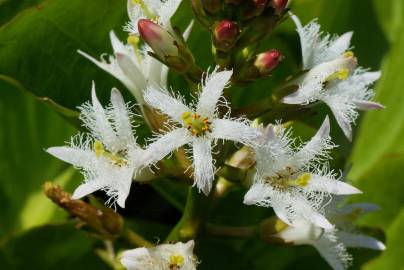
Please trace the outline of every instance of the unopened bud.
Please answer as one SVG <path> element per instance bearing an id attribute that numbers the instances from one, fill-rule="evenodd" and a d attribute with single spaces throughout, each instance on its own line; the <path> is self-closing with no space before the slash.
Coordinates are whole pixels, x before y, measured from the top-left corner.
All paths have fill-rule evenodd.
<path id="1" fill-rule="evenodd" d="M 160 26 L 156 24 L 150 20 L 146 19 L 141 19 L 138 23 L 138 27 L 139 33 L 142 38 L 153 50 L 160 58 L 164 59 L 165 56 L 173 56 L 178 55 L 178 50 L 176 46 L 175 47 L 176 39 L 170 33 Z"/>
<path id="2" fill-rule="evenodd" d="M 226 50 L 232 47 L 236 41 L 239 33 L 239 29 L 236 23 L 232 21 L 228 20 L 221 20 L 216 26 L 214 30 L 214 35 L 215 41 L 214 39 L 215 46 L 221 50 Z"/>
<path id="3" fill-rule="evenodd" d="M 222 0 L 202 0 L 203 6 L 204 9 L 208 12 L 212 14 L 219 12 L 222 8 Z"/>
<path id="4" fill-rule="evenodd" d="M 250 19 L 250 18 L 258 16 L 262 14 L 266 8 L 268 3 L 268 0 L 251 0 L 244 12 L 243 15 L 245 19 Z"/>
<path id="5" fill-rule="evenodd" d="M 179 38 L 179 35 L 170 32 L 163 28 L 159 25 L 147 19 L 141 19 L 138 23 L 139 34 L 146 43 L 151 47 L 154 52 L 153 56 L 168 66 L 179 72 L 186 72 L 192 67 L 194 63 L 194 59 L 192 55 L 189 51 L 186 45 L 184 40 Z"/>
<path id="6" fill-rule="evenodd" d="M 272 0 L 272 3 L 271 4 L 273 8 L 274 8 L 277 13 L 279 13 L 283 11 L 287 5 L 288 4 L 288 0 Z"/>
<path id="7" fill-rule="evenodd" d="M 265 75 L 270 73 L 273 69 L 277 67 L 279 63 L 284 59 L 283 55 L 277 50 L 273 49 L 257 55 L 256 58 L 254 62 L 254 66 L 258 69 L 261 74 Z"/>

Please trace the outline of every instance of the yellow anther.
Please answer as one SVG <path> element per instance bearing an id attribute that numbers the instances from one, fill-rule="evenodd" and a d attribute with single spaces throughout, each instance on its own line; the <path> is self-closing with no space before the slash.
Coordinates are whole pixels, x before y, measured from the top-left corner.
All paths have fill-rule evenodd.
<path id="1" fill-rule="evenodd" d="M 206 117 L 200 117 L 202 116 L 196 113 L 192 113 L 187 111 L 187 112 L 182 113 L 181 118 L 183 121 L 185 126 L 190 130 L 192 135 L 195 136 L 199 136 L 203 135 L 207 132 L 210 131 L 210 123 L 208 118 Z"/>
<path id="2" fill-rule="evenodd" d="M 111 153 L 106 150 L 105 150 L 104 146 L 101 141 L 97 140 L 96 140 L 93 145 L 93 150 L 95 153 L 97 158 L 102 156 L 108 159 L 113 164 L 118 166 L 122 166 L 127 164 L 127 160 L 117 154 L 115 154 Z"/>
<path id="3" fill-rule="evenodd" d="M 301 174 L 296 180 L 296 184 L 303 187 L 307 186 L 312 177 L 311 174 L 306 172 L 306 173 Z"/>
<path id="4" fill-rule="evenodd" d="M 184 264 L 185 260 L 183 256 L 182 255 L 174 254 L 169 257 L 169 264 L 170 264 L 169 268 L 175 270 L 173 269 L 178 269 Z"/>
<path id="5" fill-rule="evenodd" d="M 96 140 L 93 145 L 93 149 L 97 157 L 98 157 L 102 156 L 105 152 L 104 146 L 103 145 L 101 141 L 97 140 Z"/>
<path id="6" fill-rule="evenodd" d="M 138 46 L 140 42 L 140 38 L 138 36 L 134 35 L 129 35 L 127 39 L 127 43 L 131 45 L 135 48 L 138 48 Z"/>
<path id="7" fill-rule="evenodd" d="M 350 72 L 349 69 L 342 69 L 338 71 L 338 79 L 342 80 L 346 80 L 348 77 Z"/>
<path id="8" fill-rule="evenodd" d="M 355 54 L 351 51 L 347 51 L 342 55 L 346 58 L 353 57 L 354 55 Z"/>

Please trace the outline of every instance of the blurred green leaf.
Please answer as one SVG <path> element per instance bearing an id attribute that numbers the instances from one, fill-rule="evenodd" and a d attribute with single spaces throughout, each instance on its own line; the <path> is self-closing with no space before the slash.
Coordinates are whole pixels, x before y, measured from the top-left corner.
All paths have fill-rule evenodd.
<path id="1" fill-rule="evenodd" d="M 401 0 L 373 0 L 376 12 L 379 18 L 379 22 L 387 36 L 388 36 L 390 41 L 394 41 L 402 32 L 400 31 L 402 22 L 404 19 L 404 2 Z"/>
<path id="2" fill-rule="evenodd" d="M 22 229 L 43 223 L 52 219 L 56 206 L 52 205 L 48 199 L 41 195 L 42 183 L 47 180 L 54 180 L 66 165 L 45 153 L 44 149 L 54 145 L 60 145 L 72 135 L 74 129 L 62 119 L 43 104 L 39 102 L 27 93 L 22 92 L 16 89 L 0 80 L 0 120 L 1 126 L 0 131 L 0 199 L 6 207 L 0 213 L 0 239 L 10 232 L 17 232 Z M 70 175 L 65 175 L 65 179 L 60 179 L 59 184 L 65 184 L 73 176 L 71 172 Z M 29 203 L 31 209 L 26 209 Z"/>
<path id="3" fill-rule="evenodd" d="M 33 229 L 23 234 L 8 241 L 6 246 L 0 249 L 0 266 L 8 266 L 7 269 L 14 270 L 24 269 L 37 270 L 52 270 L 56 269 L 61 270 L 103 270 L 111 269 L 97 257 L 94 252 L 94 241 L 88 237 L 85 233 L 74 228 L 73 224 L 65 224 L 67 225 L 46 226 Z"/>
<path id="4" fill-rule="evenodd" d="M 18 0 L 20 1 L 12 0 L 0 0 L 0 24 L 1 26 L 4 22 L 5 23 L 18 14 L 18 13 L 26 8 L 33 6 L 41 2 L 43 0 Z M 35 7 L 39 9 L 40 9 L 41 5 L 39 5 Z"/>
<path id="5" fill-rule="evenodd" d="M 90 90 L 91 80 L 96 80 L 98 93 L 102 100 L 106 101 L 112 86 L 120 85 L 117 81 L 78 54 L 76 50 L 81 49 L 96 57 L 103 53 L 111 50 L 108 32 L 114 28 L 122 32 L 121 27 L 126 19 L 125 1 L 103 0 L 49 0 L 41 3 L 40 8 L 27 8 L 14 19 L 0 29 L 0 74 L 12 78 L 29 91 L 40 97 L 49 98 L 65 107 L 73 109 L 88 99 Z"/>
<path id="6" fill-rule="evenodd" d="M 404 236 L 403 232 L 404 224 L 404 210 L 401 210 L 400 214 L 396 218 L 387 231 L 387 249 L 380 258 L 365 265 L 364 269 L 369 270 L 380 270 L 378 269 L 388 270 L 403 269 L 403 259 L 402 257 L 404 253 Z"/>

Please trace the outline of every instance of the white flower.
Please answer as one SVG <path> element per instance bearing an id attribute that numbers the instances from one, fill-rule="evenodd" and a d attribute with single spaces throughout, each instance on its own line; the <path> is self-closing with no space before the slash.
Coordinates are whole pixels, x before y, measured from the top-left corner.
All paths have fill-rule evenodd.
<path id="1" fill-rule="evenodd" d="M 128 15 L 130 19 L 130 23 L 129 21 L 123 29 L 133 35 L 138 35 L 138 21 L 142 19 L 150 19 L 155 21 L 159 24 L 164 28 L 168 30 L 172 30 L 170 21 L 180 4 L 182 0 L 128 0 L 127 5 Z"/>
<path id="2" fill-rule="evenodd" d="M 216 68 L 210 75 L 206 75 L 205 79 L 202 83 L 202 90 L 199 96 L 197 103 L 190 106 L 185 105 L 182 99 L 171 95 L 165 90 L 160 90 L 153 88 L 149 88 L 145 94 L 145 99 L 148 104 L 166 114 L 176 123 L 181 126 L 165 134 L 148 148 L 150 152 L 163 157 L 174 150 L 184 145 L 192 145 L 194 176 L 196 186 L 206 194 L 210 191 L 214 177 L 215 170 L 212 155 L 212 143 L 219 139 L 230 140 L 246 144 L 252 144 L 257 136 L 257 130 L 250 127 L 249 122 L 244 119 L 230 119 L 227 114 L 223 119 L 219 118 L 218 103 L 221 98 L 226 102 L 222 96 L 223 89 L 226 87 L 232 75 L 232 71 L 224 71 L 218 72 Z"/>
<path id="3" fill-rule="evenodd" d="M 303 219 L 323 228 L 332 228 L 330 222 L 321 214 L 323 202 L 332 194 L 350 194 L 361 193 L 357 188 L 336 179 L 336 174 L 328 169 L 327 162 L 329 150 L 336 146 L 330 142 L 329 131 L 329 121 L 328 116 L 314 137 L 308 142 L 294 149 L 294 140 L 290 138 L 291 133 L 281 126 L 269 125 L 263 135 L 262 144 L 255 148 L 256 156 L 256 175 L 253 184 L 244 197 L 244 204 L 255 204 L 261 206 L 271 206 L 278 217 L 288 224 L 293 225 L 295 221 Z"/>
<path id="4" fill-rule="evenodd" d="M 127 270 L 195 270 L 197 262 L 195 255 L 193 254 L 194 242 L 195 241 L 191 240 L 186 243 L 179 242 L 175 244 L 163 244 L 150 248 L 138 248 L 126 251 L 122 255 L 121 262 Z"/>
<path id="5" fill-rule="evenodd" d="M 297 17 L 292 14 L 291 17 L 295 23 L 300 37 L 301 46 L 303 61 L 303 69 L 309 71 L 289 83 L 298 85 L 297 91 L 283 98 L 283 102 L 289 104 L 301 104 L 306 105 L 317 100 L 325 102 L 331 109 L 339 125 L 348 139 L 352 140 L 352 131 L 351 124 L 354 124 L 358 116 L 357 110 L 370 110 L 384 108 L 378 103 L 370 101 L 373 96 L 373 90 L 368 87 L 381 77 L 381 72 L 369 72 L 362 68 L 357 68 L 357 61 L 352 52 L 348 51 L 353 32 L 346 33 L 340 37 L 332 37 L 328 34 L 324 35 L 320 32 L 320 25 L 313 21 L 303 27 Z"/>
<path id="6" fill-rule="evenodd" d="M 147 54 L 146 47 L 139 47 L 136 37 L 129 37 L 128 40 L 132 44 L 123 44 L 117 37 L 112 30 L 110 34 L 111 43 L 113 48 L 113 55 L 102 55 L 99 61 L 92 57 L 86 53 L 79 50 L 78 52 L 102 69 L 109 73 L 120 81 L 129 89 L 136 99 L 138 104 L 144 104 L 143 93 L 146 88 L 151 85 L 162 86 L 166 86 L 167 79 L 168 67 L 166 66 Z"/>
<path id="7" fill-rule="evenodd" d="M 131 120 L 132 114 L 123 99 L 120 93 L 117 89 L 112 89 L 111 94 L 111 104 L 109 108 L 104 109 L 96 97 L 95 89 L 95 85 L 93 82 L 92 91 L 92 104 L 86 103 L 80 107 L 81 111 L 80 119 L 84 122 L 85 127 L 89 129 L 90 134 L 84 135 L 73 136 L 70 146 L 54 147 L 47 149 L 47 152 L 60 159 L 73 165 L 81 170 L 85 178 L 84 183 L 77 188 L 71 198 L 78 199 L 98 190 L 104 190 L 110 198 L 106 203 L 115 204 L 116 201 L 120 207 L 124 207 L 126 199 L 129 193 L 132 180 L 135 172 L 142 167 L 147 166 L 141 159 L 149 159 L 145 150 L 141 149 L 137 144 L 132 129 Z"/>
<path id="8" fill-rule="evenodd" d="M 345 223 L 342 228 L 337 225 L 337 228 L 326 229 L 316 226 L 308 221 L 302 220 L 295 222 L 293 226 L 287 227 L 275 236 L 281 238 L 287 243 L 291 243 L 295 245 L 311 245 L 315 247 L 323 258 L 327 261 L 334 270 L 345 270 L 352 260 L 351 256 L 346 249 L 352 247 L 373 249 L 376 250 L 384 250 L 385 246 L 382 242 L 372 237 L 354 232 L 352 227 L 352 222 L 361 214 L 374 210 L 374 206 L 367 204 L 354 204 L 341 208 L 337 208 L 332 215 L 327 215 L 331 220 Z M 348 222 L 351 228 L 347 228 Z"/>

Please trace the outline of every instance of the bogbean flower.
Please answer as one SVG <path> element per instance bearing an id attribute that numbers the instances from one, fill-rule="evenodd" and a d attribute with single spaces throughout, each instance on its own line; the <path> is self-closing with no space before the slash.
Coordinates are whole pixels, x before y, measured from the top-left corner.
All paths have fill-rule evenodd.
<path id="1" fill-rule="evenodd" d="M 127 0 L 127 9 L 130 20 L 123 29 L 133 35 L 138 35 L 138 24 L 139 20 L 146 19 L 153 20 L 164 28 L 168 30 L 172 30 L 172 27 L 170 21 L 172 17 L 175 13 L 179 6 L 182 0 Z"/>
<path id="2" fill-rule="evenodd" d="M 384 250 L 385 246 L 382 242 L 372 237 L 365 235 L 356 232 L 353 223 L 357 218 L 363 214 L 376 209 L 374 205 L 368 204 L 353 204 L 332 210 L 326 215 L 336 224 L 336 228 L 326 229 L 317 226 L 305 220 L 300 220 L 295 222 L 294 226 L 287 227 L 276 235 L 274 237 L 280 238 L 287 243 L 291 243 L 295 245 L 311 245 L 315 247 L 320 254 L 329 264 L 335 270 L 342 270 L 347 268 L 352 260 L 351 255 L 347 252 L 347 248 L 365 248 L 377 250 Z"/>
<path id="3" fill-rule="evenodd" d="M 193 253 L 194 241 L 191 240 L 186 243 L 179 242 L 174 244 L 163 244 L 150 248 L 138 248 L 124 252 L 121 257 L 121 264 L 128 270 L 195 270 L 197 262 L 196 257 Z"/>
<path id="4" fill-rule="evenodd" d="M 219 139 L 230 140 L 246 144 L 253 144 L 258 134 L 257 130 L 251 127 L 246 119 L 232 119 L 227 115 L 219 119 L 218 104 L 221 98 L 223 103 L 227 103 L 222 95 L 224 89 L 227 85 L 232 75 L 232 71 L 218 71 L 216 67 L 211 74 L 207 74 L 201 84 L 202 89 L 199 95 L 198 100 L 195 104 L 185 105 L 183 99 L 171 95 L 164 89 L 149 88 L 145 94 L 145 99 L 148 104 L 170 117 L 177 125 L 169 132 L 165 134 L 152 145 L 148 147 L 151 152 L 160 152 L 161 155 L 167 154 L 184 145 L 188 145 L 192 146 L 195 185 L 207 195 L 210 191 L 214 177 L 215 170 L 212 155 L 212 144 Z"/>
<path id="5" fill-rule="evenodd" d="M 150 85 L 166 86 L 168 67 L 164 65 L 146 53 L 147 48 L 139 46 L 139 38 L 131 35 L 128 39 L 128 44 L 122 43 L 117 37 L 113 31 L 110 32 L 110 37 L 113 50 L 113 55 L 102 55 L 99 61 L 86 53 L 79 50 L 78 52 L 102 69 L 109 73 L 120 81 L 127 87 L 136 99 L 137 103 L 141 105 L 144 104 L 143 93 L 146 88 Z"/>
<path id="6" fill-rule="evenodd" d="M 111 94 L 111 105 L 104 109 L 97 98 L 95 90 L 95 85 L 93 82 L 92 91 L 92 103 L 86 103 L 80 107 L 81 112 L 80 119 L 84 122 L 84 126 L 90 131 L 89 134 L 80 134 L 72 138 L 70 146 L 54 147 L 47 149 L 47 152 L 60 159 L 71 164 L 81 170 L 85 178 L 83 183 L 76 189 L 72 197 L 74 199 L 78 199 L 98 190 L 104 190 L 110 198 L 106 203 L 114 205 L 116 201 L 120 207 L 124 207 L 126 199 L 129 193 L 134 174 L 141 168 L 148 165 L 143 162 L 143 160 L 153 160 L 148 157 L 147 152 L 139 147 L 136 142 L 132 128 L 132 115 L 127 104 L 125 104 L 120 92 L 116 89 L 112 89 Z"/>
<path id="7" fill-rule="evenodd" d="M 352 141 L 352 129 L 351 125 L 354 124 L 358 116 L 358 110 L 370 110 L 384 108 L 381 104 L 370 101 L 374 95 L 373 90 L 369 87 L 382 76 L 380 72 L 368 72 L 367 70 L 357 66 L 357 60 L 349 49 L 352 32 L 346 33 L 340 37 L 332 37 L 328 34 L 324 35 L 320 30 L 320 25 L 314 21 L 303 27 L 298 18 L 292 14 L 291 16 L 296 25 L 300 39 L 303 62 L 303 70 L 308 71 L 290 83 L 298 85 L 297 91 L 283 98 L 283 102 L 289 104 L 299 104 L 306 105 L 315 101 L 321 101 L 327 104 L 333 113 L 339 125 L 348 139 Z"/>
<path id="8" fill-rule="evenodd" d="M 261 144 L 255 147 L 256 157 L 256 175 L 253 183 L 244 198 L 244 203 L 250 205 L 254 204 L 267 207 L 271 206 L 279 218 L 289 225 L 293 225 L 296 221 L 303 220 L 313 223 L 317 226 L 329 229 L 333 226 L 322 214 L 322 205 L 330 194 L 353 194 L 361 192 L 354 187 L 336 179 L 336 174 L 328 168 L 329 150 L 335 147 L 332 143 L 329 136 L 330 125 L 328 116 L 311 141 L 294 148 L 294 141 L 291 137 L 291 132 L 280 125 L 269 125 L 263 133 Z"/>

